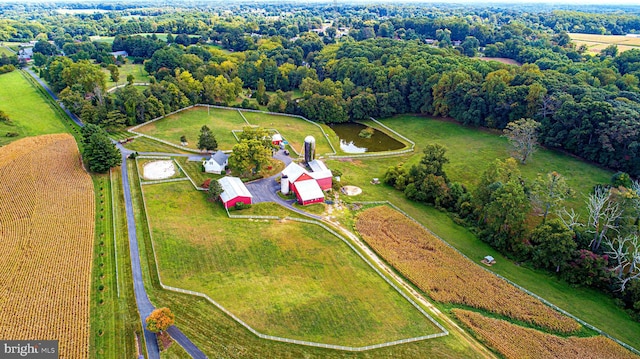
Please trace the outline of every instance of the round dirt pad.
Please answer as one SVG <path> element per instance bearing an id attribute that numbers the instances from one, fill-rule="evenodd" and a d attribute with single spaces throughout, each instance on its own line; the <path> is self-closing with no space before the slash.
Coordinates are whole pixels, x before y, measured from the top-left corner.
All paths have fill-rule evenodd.
<path id="1" fill-rule="evenodd" d="M 162 160 L 158 161 L 154 161 L 147 163 L 143 166 L 143 177 L 148 180 L 160 180 L 170 178 L 175 175 L 176 172 L 174 164 L 172 160 Z"/>
<path id="2" fill-rule="evenodd" d="M 342 189 L 341 189 L 343 193 L 349 196 L 353 196 L 358 195 L 362 193 L 362 189 L 356 186 L 347 185 L 347 186 L 342 187 Z"/>

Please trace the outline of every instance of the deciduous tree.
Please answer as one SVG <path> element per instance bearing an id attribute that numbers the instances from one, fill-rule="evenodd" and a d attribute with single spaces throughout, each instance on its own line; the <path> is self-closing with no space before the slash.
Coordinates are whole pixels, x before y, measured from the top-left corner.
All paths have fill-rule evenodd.
<path id="1" fill-rule="evenodd" d="M 554 269 L 558 273 L 562 265 L 566 264 L 572 257 L 577 247 L 577 245 L 573 238 L 573 232 L 566 227 L 559 219 L 552 219 L 537 226 L 532 232 L 530 240 L 533 247 L 532 256 L 535 265 L 541 267 L 549 269 Z"/>
<path id="2" fill-rule="evenodd" d="M 154 310 L 145 320 L 146 324 L 148 330 L 152 332 L 162 332 L 174 324 L 175 316 L 168 307 L 162 307 Z"/>
<path id="3" fill-rule="evenodd" d="M 522 164 L 525 164 L 532 153 L 536 151 L 538 144 L 538 128 L 540 127 L 540 123 L 532 119 L 523 119 L 508 123 L 506 128 L 504 130 L 504 136 L 507 137 L 513 148 L 514 155 L 519 159 Z"/>

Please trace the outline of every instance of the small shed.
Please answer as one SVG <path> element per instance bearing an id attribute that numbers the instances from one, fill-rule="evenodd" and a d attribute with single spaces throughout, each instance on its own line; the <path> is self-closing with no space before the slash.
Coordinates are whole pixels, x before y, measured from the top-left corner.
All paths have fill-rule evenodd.
<path id="1" fill-rule="evenodd" d="M 234 206 L 240 202 L 248 205 L 252 204 L 252 196 L 240 178 L 227 176 L 217 180 L 221 186 L 223 191 L 220 197 L 226 209 Z"/>
<path id="2" fill-rule="evenodd" d="M 306 180 L 300 181 L 295 183 L 295 192 L 298 202 L 303 205 L 307 205 L 315 203 L 320 203 L 324 201 L 324 194 L 322 190 L 318 184 L 315 180 L 311 179 L 312 180 Z"/>
<path id="3" fill-rule="evenodd" d="M 496 262 L 493 256 L 487 255 L 480 261 L 484 264 L 488 266 L 491 266 L 496 263 Z"/>
<path id="4" fill-rule="evenodd" d="M 206 173 L 210 173 L 221 174 L 225 169 L 228 164 L 228 155 L 223 152 L 219 150 L 214 153 L 211 157 L 203 162 L 204 170 Z"/>
<path id="5" fill-rule="evenodd" d="M 272 140 L 272 144 L 276 146 L 280 146 L 283 141 L 283 139 L 281 135 L 277 133 L 275 134 L 273 134 L 271 138 Z"/>
<path id="6" fill-rule="evenodd" d="M 114 57 L 120 57 L 124 58 L 128 57 L 128 55 L 127 51 L 113 51 L 115 52 L 110 52 L 109 54 Z"/>

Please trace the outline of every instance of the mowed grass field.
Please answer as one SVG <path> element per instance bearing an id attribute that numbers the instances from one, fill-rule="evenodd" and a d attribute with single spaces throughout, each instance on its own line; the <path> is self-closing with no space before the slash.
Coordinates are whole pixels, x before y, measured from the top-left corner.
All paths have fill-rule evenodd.
<path id="1" fill-rule="evenodd" d="M 128 75 L 133 75 L 134 77 L 133 83 L 145 83 L 149 82 L 149 77 L 148 73 L 144 70 L 144 66 L 141 64 L 125 64 L 118 67 L 119 73 L 119 78 L 118 83 L 111 81 L 110 72 L 105 68 L 102 69 L 106 76 L 106 84 L 107 88 L 112 88 L 118 85 L 126 84 Z M 144 87 L 139 87 L 143 90 L 144 90 Z"/>
<path id="2" fill-rule="evenodd" d="M 613 44 L 617 45 L 619 53 L 632 49 L 640 49 L 640 37 L 636 37 L 619 35 L 601 35 L 593 34 L 571 33 L 569 35 L 573 42 L 578 46 L 585 44 L 591 53 L 598 53 L 608 46 Z"/>
<path id="3" fill-rule="evenodd" d="M 0 109 L 7 114 L 14 124 L 10 125 L 0 122 L 0 147 L 21 138 L 45 134 L 50 134 L 67 132 L 60 114 L 54 110 L 51 104 L 42 93 L 38 91 L 25 79 L 20 71 L 15 71 L 0 75 Z M 15 137 L 6 137 L 7 132 L 14 132 L 19 134 Z"/>
<path id="4" fill-rule="evenodd" d="M 450 180 L 463 183 L 472 192 L 479 182 L 482 173 L 494 159 L 504 159 L 510 156 L 508 141 L 497 132 L 488 132 L 460 125 L 453 122 L 424 117 L 402 115 L 380 121 L 403 135 L 416 142 L 416 149 L 413 155 L 378 159 L 356 159 L 349 161 L 329 161 L 329 167 L 341 169 L 345 181 L 363 188 L 363 194 L 355 199 L 360 200 L 378 200 L 386 198 L 387 187 L 369 184 L 373 177 L 382 178 L 388 168 L 402 162 L 410 165 L 418 163 L 422 156 L 422 150 L 429 144 L 440 144 L 447 148 L 446 157 L 451 161 L 443 166 Z M 566 202 L 569 207 L 575 208 L 577 212 L 584 213 L 584 195 L 588 194 L 596 184 L 609 182 L 613 173 L 556 151 L 540 149 L 531 156 L 527 164 L 518 166 L 526 180 L 533 181 L 538 174 L 543 175 L 554 170 L 564 176 L 575 192 L 575 196 Z"/>
<path id="5" fill-rule="evenodd" d="M 289 338 L 340 345 L 361 346 L 432 334 L 439 331 L 433 324 L 378 275 L 341 240 L 318 226 L 291 221 L 264 221 L 230 220 L 220 205 L 207 203 L 205 194 L 194 191 L 190 184 L 185 182 L 143 186 L 162 281 L 168 285 L 205 293 L 262 333 Z"/>
<path id="6" fill-rule="evenodd" d="M 0 148 L 0 235 L 0 244 L 4 250 L 0 266 L 0 296 L 2 302 L 0 320 L 0 339 L 9 340 L 28 339 L 59 340 L 59 353 L 61 358 L 89 358 L 90 297 L 95 205 L 93 184 L 91 178 L 82 167 L 77 146 L 73 137 L 68 134 L 55 134 L 24 139 Z"/>
<path id="7" fill-rule="evenodd" d="M 273 115 L 251 112 L 243 112 L 243 114 L 250 123 L 264 128 L 275 129 L 281 134 L 298 153 L 303 154 L 304 140 L 306 136 L 311 135 L 316 139 L 316 153 L 318 156 L 326 153 L 334 153 L 328 141 L 318 126 L 314 124 L 300 119 L 287 116 Z"/>
<path id="8" fill-rule="evenodd" d="M 222 150 L 230 150 L 237 142 L 231 130 L 241 130 L 248 125 L 237 111 L 212 108 L 208 112 L 207 108 L 199 107 L 195 107 L 138 128 L 137 132 L 158 138 L 179 145 L 181 136 L 186 136 L 188 143 L 187 147 L 197 150 L 197 144 L 200 131 L 203 125 L 207 125 L 211 130 L 215 136 L 218 143 L 218 148 Z"/>

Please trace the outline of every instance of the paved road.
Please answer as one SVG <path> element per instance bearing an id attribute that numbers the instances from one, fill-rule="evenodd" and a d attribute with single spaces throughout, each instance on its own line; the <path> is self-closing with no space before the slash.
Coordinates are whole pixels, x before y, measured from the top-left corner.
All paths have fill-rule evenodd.
<path id="1" fill-rule="evenodd" d="M 145 328 L 145 319 L 155 308 L 149 299 L 145 290 L 142 275 L 134 214 L 128 175 L 128 169 L 126 163 L 127 158 L 132 151 L 125 149 L 121 144 L 116 144 L 117 148 L 121 151 L 122 160 L 121 164 L 128 234 L 130 246 L 130 253 L 135 295 L 136 302 L 141 319 L 142 327 Z M 193 358 L 200 359 L 204 359 L 208 357 L 201 351 L 176 327 L 172 326 L 167 330 L 173 339 L 183 347 Z M 147 350 L 147 359 L 160 359 L 159 350 L 155 334 L 144 329 L 144 333 Z M 82 127 L 84 125 L 80 119 L 62 106 L 57 97 L 44 81 L 39 78 L 31 69 L 25 70 L 44 88 L 75 123 Z"/>
<path id="2" fill-rule="evenodd" d="M 278 203 L 293 211 L 303 215 L 320 221 L 322 217 L 303 211 L 293 206 L 296 201 L 294 200 L 287 200 L 283 199 L 276 194 L 280 190 L 280 186 L 276 180 L 280 175 L 279 173 L 270 177 L 251 182 L 246 184 L 246 187 L 253 196 L 252 203 L 271 202 Z M 288 156 L 284 155 L 283 151 L 279 150 L 273 157 L 284 162 L 285 166 L 290 164 L 293 160 Z"/>
<path id="3" fill-rule="evenodd" d="M 25 70 L 41 85 L 58 104 L 65 112 L 78 126 L 83 127 L 84 123 L 74 114 L 72 113 L 62 105 L 59 99 L 56 95 L 42 79 L 29 68 Z"/>

